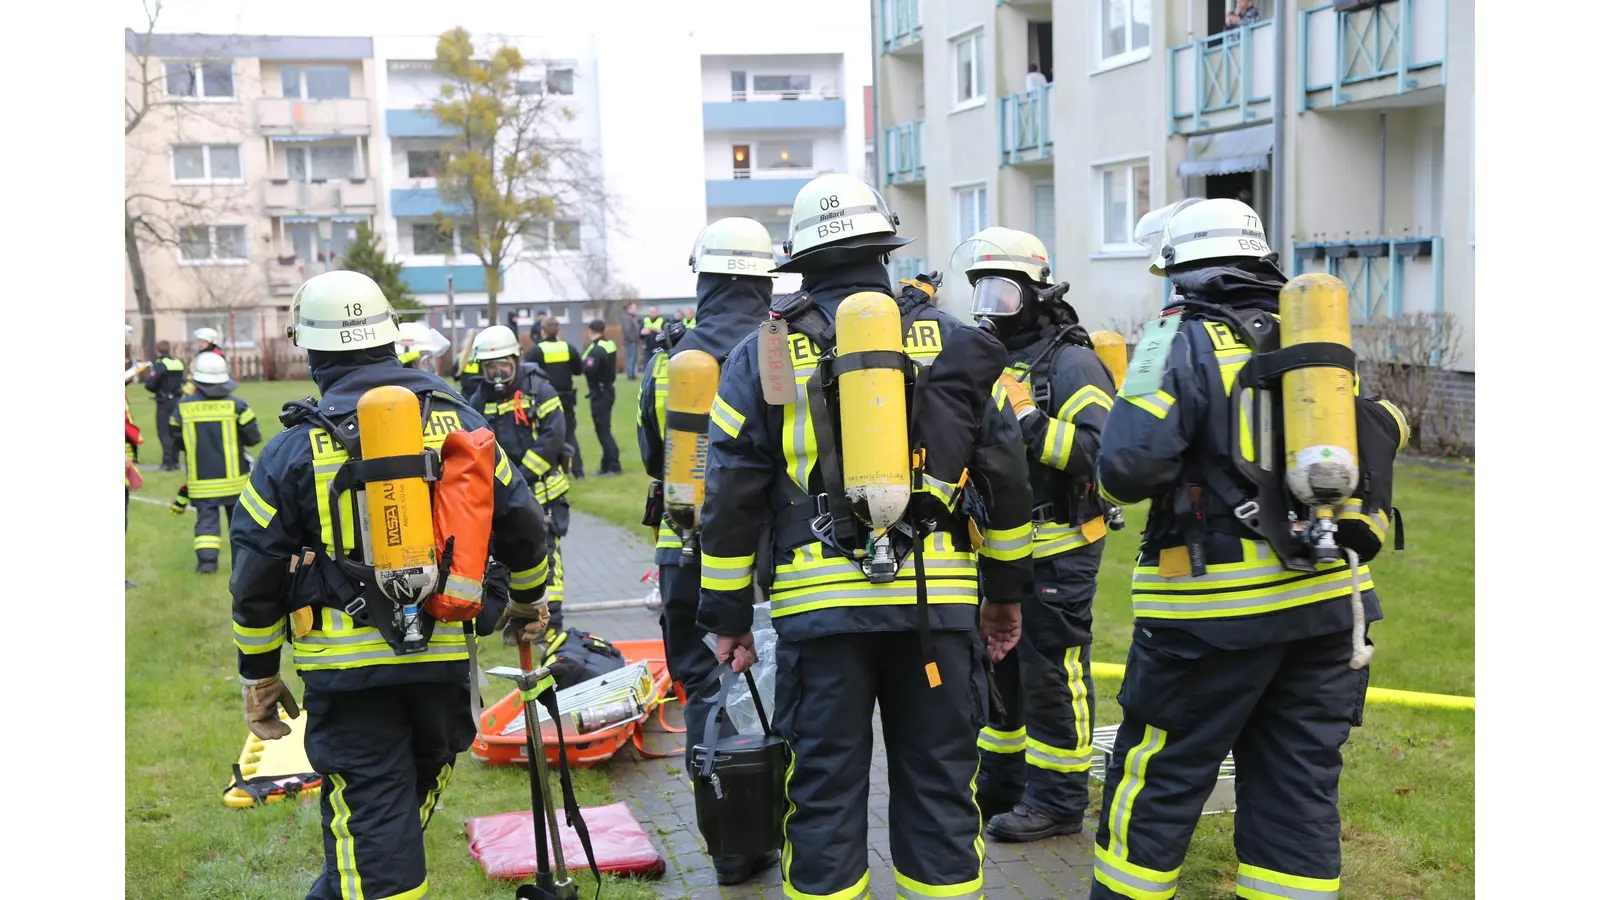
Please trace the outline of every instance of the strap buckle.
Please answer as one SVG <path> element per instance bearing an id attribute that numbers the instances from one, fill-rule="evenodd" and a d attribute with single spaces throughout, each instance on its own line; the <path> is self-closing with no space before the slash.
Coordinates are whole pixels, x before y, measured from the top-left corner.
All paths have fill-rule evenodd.
<path id="1" fill-rule="evenodd" d="M 367 602 L 365 597 L 359 595 L 343 607 L 343 611 L 353 618 L 359 615 L 367 607 Z"/>
<path id="2" fill-rule="evenodd" d="M 1032 510 L 1032 522 L 1035 524 L 1045 524 L 1056 521 L 1055 516 L 1055 505 L 1052 501 L 1034 507 Z"/>
<path id="3" fill-rule="evenodd" d="M 1260 507 L 1258 503 L 1254 500 L 1249 500 L 1234 509 L 1233 514 L 1239 520 L 1247 522 L 1259 515 Z"/>

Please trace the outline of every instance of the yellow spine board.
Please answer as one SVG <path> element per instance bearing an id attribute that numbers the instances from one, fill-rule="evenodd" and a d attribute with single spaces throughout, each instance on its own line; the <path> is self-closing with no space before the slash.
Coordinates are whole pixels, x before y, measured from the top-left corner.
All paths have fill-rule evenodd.
<path id="1" fill-rule="evenodd" d="M 910 460 L 904 373 L 901 369 L 869 368 L 842 373 L 838 378 L 843 476 L 847 493 L 853 502 L 865 504 L 870 513 L 872 526 L 881 533 L 901 518 L 911 495 Z M 901 312 L 889 295 L 862 291 L 847 297 L 837 309 L 837 357 L 868 351 L 902 352 Z"/>
<path id="2" fill-rule="evenodd" d="M 1129 360 L 1126 341 L 1119 332 L 1103 330 L 1094 332 L 1090 336 L 1093 343 L 1095 352 L 1111 373 L 1115 387 L 1120 390 L 1125 379 Z"/>
<path id="3" fill-rule="evenodd" d="M 699 513 L 704 501 L 704 488 L 708 443 L 707 429 L 685 430 L 668 425 L 665 430 L 665 458 L 664 501 L 668 511 L 680 527 L 698 526 Z M 673 413 L 702 417 L 709 416 L 718 388 L 720 368 L 714 357 L 704 351 L 691 349 L 675 354 L 669 361 L 666 409 L 670 423 Z"/>
<path id="4" fill-rule="evenodd" d="M 1316 366 L 1292 370 L 1283 376 L 1283 398 L 1287 484 L 1297 500 L 1324 511 L 1348 498 L 1357 487 L 1359 475 L 1353 374 L 1335 366 Z M 1321 273 L 1310 273 L 1293 278 L 1280 292 L 1281 346 L 1285 348 L 1307 343 L 1330 343 L 1351 347 L 1347 288 L 1339 278 Z"/>
<path id="5" fill-rule="evenodd" d="M 371 528 L 370 551 L 380 585 L 391 599 L 421 601 L 431 591 L 438 574 L 429 485 L 420 476 L 370 482 L 364 490 Z M 382 386 L 367 391 L 359 401 L 357 410 L 363 459 L 372 460 L 390 457 L 420 455 L 424 450 L 420 407 L 417 395 L 400 386 Z M 409 582 L 418 593 L 398 596 L 387 587 L 397 581 Z"/>

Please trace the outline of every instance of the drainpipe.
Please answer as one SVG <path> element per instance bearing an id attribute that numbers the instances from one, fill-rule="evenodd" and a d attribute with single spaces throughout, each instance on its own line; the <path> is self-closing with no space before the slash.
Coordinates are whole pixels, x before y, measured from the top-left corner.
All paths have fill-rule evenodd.
<path id="1" fill-rule="evenodd" d="M 1379 190 L 1378 234 L 1382 238 L 1386 233 L 1386 186 L 1387 112 L 1379 112 L 1379 145 L 1380 157 Z"/>
<path id="2" fill-rule="evenodd" d="M 1276 227 L 1277 237 L 1272 243 L 1278 248 L 1281 259 L 1285 254 L 1292 256 L 1291 231 L 1285 203 L 1287 173 L 1290 168 L 1285 146 L 1285 133 L 1287 49 L 1288 16 L 1284 16 L 1281 3 L 1274 21 L 1274 87 L 1272 105 L 1273 126 L 1272 175 L 1272 213 Z"/>

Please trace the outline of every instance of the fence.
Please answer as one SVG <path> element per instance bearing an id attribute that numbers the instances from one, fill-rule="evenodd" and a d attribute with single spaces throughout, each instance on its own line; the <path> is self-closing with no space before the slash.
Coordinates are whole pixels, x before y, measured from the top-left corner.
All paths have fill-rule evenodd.
<path id="1" fill-rule="evenodd" d="M 228 360 L 233 377 L 239 381 L 297 380 L 310 377 L 306 352 L 293 346 L 283 331 L 283 312 L 272 308 L 235 310 L 163 310 L 147 315 L 131 312 L 125 314 L 125 323 L 133 328 L 129 350 L 132 360 L 147 361 L 155 356 L 157 341 L 168 341 L 171 355 L 188 364 L 196 353 L 195 330 L 204 327 L 217 330 L 219 344 Z"/>

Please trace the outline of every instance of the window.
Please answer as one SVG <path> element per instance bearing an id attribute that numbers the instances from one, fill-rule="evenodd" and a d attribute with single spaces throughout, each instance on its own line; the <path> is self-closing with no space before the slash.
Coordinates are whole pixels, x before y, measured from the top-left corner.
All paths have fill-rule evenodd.
<path id="1" fill-rule="evenodd" d="M 452 231 L 440 227 L 436 222 L 413 222 L 412 227 L 412 253 L 416 255 L 451 255 L 454 251 L 454 236 Z"/>
<path id="2" fill-rule="evenodd" d="M 1150 50 L 1151 30 L 1150 0 L 1099 0 L 1100 31 L 1099 52 L 1101 67 L 1109 67 L 1148 58 Z"/>
<path id="3" fill-rule="evenodd" d="M 357 177 L 354 146 L 346 145 L 293 147 L 285 150 L 285 162 L 287 178 L 297 181 L 347 180 Z"/>
<path id="4" fill-rule="evenodd" d="M 217 330 L 224 345 L 242 348 L 250 348 L 256 346 L 259 316 L 252 311 L 238 314 L 211 312 L 185 314 L 185 334 L 191 334 L 196 330 L 203 327 L 209 327 Z"/>
<path id="5" fill-rule="evenodd" d="M 1101 252 L 1143 252 L 1133 239 L 1134 227 L 1139 219 L 1150 211 L 1149 185 L 1150 171 L 1147 161 L 1142 160 L 1098 169 L 1102 209 Z"/>
<path id="6" fill-rule="evenodd" d="M 515 81 L 515 89 L 517 94 L 523 96 L 538 96 L 543 94 L 544 90 L 544 82 L 540 79 L 524 79 Z"/>
<path id="7" fill-rule="evenodd" d="M 575 220 L 558 220 L 552 224 L 551 248 L 557 250 L 575 251 L 581 249 L 580 230 L 580 223 Z"/>
<path id="8" fill-rule="evenodd" d="M 756 146 L 756 167 L 760 169 L 813 169 L 813 144 L 811 140 L 764 141 Z"/>
<path id="9" fill-rule="evenodd" d="M 241 224 L 220 226 L 186 226 L 179 229 L 179 253 L 182 260 L 189 263 L 214 262 L 246 262 L 248 258 L 245 229 Z"/>
<path id="10" fill-rule="evenodd" d="M 284 97 L 295 99 L 342 99 L 351 97 L 351 73 L 347 67 L 318 67 L 282 66 L 280 72 Z"/>
<path id="11" fill-rule="evenodd" d="M 234 94 L 233 70 L 231 61 L 204 62 L 190 61 L 167 61 L 166 66 L 166 89 L 169 97 L 196 98 L 232 98 Z"/>
<path id="12" fill-rule="evenodd" d="M 574 91 L 574 71 L 569 68 L 552 68 L 546 72 L 546 82 L 549 93 L 559 95 L 572 95 Z"/>
<path id="13" fill-rule="evenodd" d="M 962 188 L 955 190 L 957 216 L 956 224 L 958 230 L 957 241 L 964 240 L 989 226 L 987 199 L 987 190 L 985 184 Z"/>
<path id="14" fill-rule="evenodd" d="M 173 181 L 177 183 L 200 182 L 242 182 L 242 170 L 239 145 L 174 145 L 172 151 Z"/>
<path id="15" fill-rule="evenodd" d="M 733 166 L 735 178 L 748 178 L 751 163 L 750 158 L 750 145 L 733 145 Z"/>
<path id="16" fill-rule="evenodd" d="M 954 82 L 954 103 L 959 108 L 980 104 L 984 100 L 983 64 L 981 48 L 982 30 L 977 30 L 954 40 L 952 57 L 955 61 Z"/>
<path id="17" fill-rule="evenodd" d="M 443 151 L 438 150 L 409 150 L 407 154 L 408 176 L 412 178 L 437 178 L 442 172 L 444 165 Z"/>
<path id="18" fill-rule="evenodd" d="M 331 236 L 331 253 L 334 260 L 342 260 L 350 246 L 355 243 L 358 222 L 332 221 Z"/>
<path id="19" fill-rule="evenodd" d="M 785 99 L 796 99 L 801 95 L 811 90 L 811 77 L 808 73 L 800 75 L 756 75 L 752 78 L 754 91 L 758 93 L 779 93 L 784 95 Z"/>

